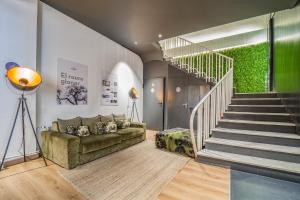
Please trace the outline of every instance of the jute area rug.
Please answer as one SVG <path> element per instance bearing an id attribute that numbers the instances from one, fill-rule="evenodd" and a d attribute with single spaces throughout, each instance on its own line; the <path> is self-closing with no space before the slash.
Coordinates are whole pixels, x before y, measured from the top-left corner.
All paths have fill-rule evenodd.
<path id="1" fill-rule="evenodd" d="M 78 167 L 72 170 L 61 170 L 60 174 L 68 181 L 86 198 L 92 200 L 148 200 L 157 199 L 157 197 L 163 188 L 177 173 L 185 164 L 190 158 L 157 149 L 156 149 L 153 141 L 148 140 L 141 143 L 99 159 L 87 164 Z"/>

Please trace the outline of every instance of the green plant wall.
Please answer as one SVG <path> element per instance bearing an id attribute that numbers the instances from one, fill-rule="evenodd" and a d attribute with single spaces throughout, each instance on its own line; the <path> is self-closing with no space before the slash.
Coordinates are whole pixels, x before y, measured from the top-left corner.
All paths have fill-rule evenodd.
<path id="1" fill-rule="evenodd" d="M 233 64 L 234 72 L 234 87 L 236 88 L 236 92 L 243 93 L 265 92 L 268 91 L 268 43 L 261 43 L 258 44 L 229 49 L 219 52 L 225 55 L 234 59 L 234 66 Z"/>

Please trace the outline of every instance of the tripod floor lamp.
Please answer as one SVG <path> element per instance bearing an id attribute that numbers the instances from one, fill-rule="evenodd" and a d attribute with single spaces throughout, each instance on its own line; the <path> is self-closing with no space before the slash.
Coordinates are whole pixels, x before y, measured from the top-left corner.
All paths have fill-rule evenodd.
<path id="1" fill-rule="evenodd" d="M 129 95 L 132 100 L 131 115 L 131 120 L 134 120 L 135 114 L 136 114 L 138 121 L 139 123 L 140 121 L 138 113 L 136 104 L 136 100 L 139 98 L 139 94 L 136 88 L 134 87 L 132 87 L 129 92 Z"/>
<path id="2" fill-rule="evenodd" d="M 0 167 L 0 172 L 4 166 L 4 162 L 9 148 L 14 131 L 16 124 L 18 116 L 21 110 L 22 135 L 23 155 L 24 162 L 26 162 L 26 157 L 25 138 L 26 134 L 25 133 L 25 116 L 27 113 L 31 127 L 33 131 L 36 142 L 40 151 L 41 156 L 43 159 L 46 166 L 47 166 L 47 163 L 38 140 L 38 137 L 34 126 L 32 120 L 27 104 L 27 100 L 24 95 L 28 92 L 36 92 L 42 81 L 40 74 L 30 69 L 25 67 L 14 66 L 9 68 L 6 73 L 6 77 L 9 83 L 18 91 L 20 96 L 18 105 L 13 124 L 5 150 Z"/>

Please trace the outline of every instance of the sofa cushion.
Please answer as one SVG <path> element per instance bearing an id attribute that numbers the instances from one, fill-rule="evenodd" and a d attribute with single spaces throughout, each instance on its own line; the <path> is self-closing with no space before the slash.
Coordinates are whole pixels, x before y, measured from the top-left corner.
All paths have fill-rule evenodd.
<path id="1" fill-rule="evenodd" d="M 95 116 L 97 117 L 85 118 L 81 118 L 82 122 L 82 125 L 90 127 L 89 128 L 90 133 L 94 134 L 98 133 L 96 132 L 96 128 L 95 127 L 97 122 L 100 122 L 101 119 L 100 116 Z"/>
<path id="2" fill-rule="evenodd" d="M 120 135 L 122 140 L 126 140 L 138 137 L 143 135 L 144 133 L 144 129 L 142 128 L 134 128 L 128 127 L 130 128 L 120 129 L 116 133 Z"/>
<path id="3" fill-rule="evenodd" d="M 100 135 L 92 135 L 85 137 L 80 137 L 80 147 L 79 152 L 82 153 L 87 153 L 95 151 L 102 149 L 121 143 L 121 139 L 120 135 L 116 134 L 104 134 Z"/>
<path id="4" fill-rule="evenodd" d="M 68 126 L 72 126 L 77 127 L 81 126 L 81 119 L 80 117 L 76 117 L 76 118 L 64 120 L 63 119 L 59 119 L 57 120 L 58 122 L 58 127 L 59 131 L 65 133 L 67 132 L 66 127 Z"/>
<path id="5" fill-rule="evenodd" d="M 117 115 L 113 114 L 114 120 L 125 120 L 126 118 L 125 114 L 121 114 Z"/>
<path id="6" fill-rule="evenodd" d="M 107 115 L 105 116 L 101 116 L 101 121 L 103 122 L 107 122 L 114 121 L 113 115 Z"/>
<path id="7" fill-rule="evenodd" d="M 130 121 L 127 119 L 125 119 L 121 120 L 123 119 L 118 119 L 116 120 L 115 118 L 115 123 L 117 124 L 117 128 L 120 129 L 124 129 L 130 127 Z"/>
<path id="8" fill-rule="evenodd" d="M 70 125 L 67 125 L 66 128 L 66 134 L 72 135 L 76 136 L 77 135 L 78 127 Z"/>
<path id="9" fill-rule="evenodd" d="M 102 122 L 97 122 L 95 126 L 95 134 L 99 135 L 104 134 L 104 133 L 103 129 L 106 123 Z"/>
<path id="10" fill-rule="evenodd" d="M 114 121 L 110 121 L 108 122 L 104 122 L 103 129 L 103 133 L 107 134 L 112 133 L 116 133 L 117 131 L 117 126 L 115 122 Z"/>
<path id="11" fill-rule="evenodd" d="M 86 137 L 90 135 L 89 127 L 87 126 L 79 126 L 77 130 L 77 136 L 79 136 Z"/>
<path id="12" fill-rule="evenodd" d="M 58 132 L 59 132 L 58 123 L 57 121 L 53 121 L 51 127 L 51 131 Z"/>

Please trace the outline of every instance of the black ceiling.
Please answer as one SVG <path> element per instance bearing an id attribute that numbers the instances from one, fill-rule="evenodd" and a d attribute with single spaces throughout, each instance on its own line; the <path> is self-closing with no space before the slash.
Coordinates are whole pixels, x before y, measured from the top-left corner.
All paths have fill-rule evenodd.
<path id="1" fill-rule="evenodd" d="M 154 50 L 152 43 L 159 40 L 158 35 L 160 33 L 166 38 L 188 33 L 252 17 L 284 9 L 289 8 L 298 0 L 42 0 L 42 1 L 84 24 L 140 55 L 148 53 Z M 135 40 L 139 43 L 137 45 L 133 44 Z"/>

